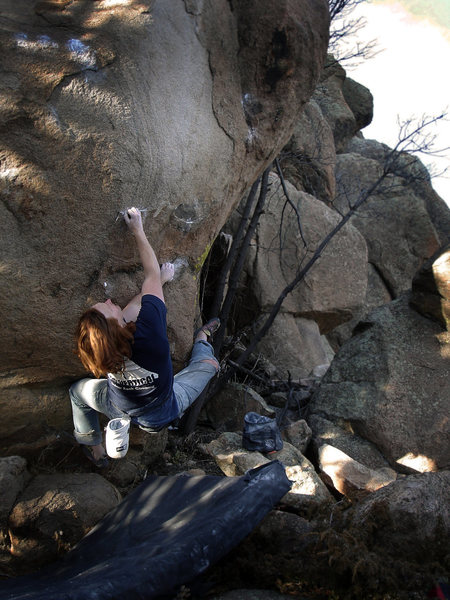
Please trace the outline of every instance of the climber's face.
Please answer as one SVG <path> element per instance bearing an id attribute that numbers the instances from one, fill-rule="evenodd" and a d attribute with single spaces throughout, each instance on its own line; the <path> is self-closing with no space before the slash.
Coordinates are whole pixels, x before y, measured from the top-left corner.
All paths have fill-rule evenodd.
<path id="1" fill-rule="evenodd" d="M 122 309 L 117 305 L 113 303 L 109 298 L 106 302 L 97 303 L 92 307 L 97 310 L 107 318 L 113 318 L 118 321 L 119 325 L 124 326 L 125 322 L 123 315 Z"/>

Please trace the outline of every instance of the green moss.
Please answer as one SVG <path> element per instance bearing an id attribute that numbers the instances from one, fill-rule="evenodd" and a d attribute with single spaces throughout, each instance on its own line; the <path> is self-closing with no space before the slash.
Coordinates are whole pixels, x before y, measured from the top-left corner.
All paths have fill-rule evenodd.
<path id="1" fill-rule="evenodd" d="M 212 246 L 213 242 L 212 240 L 206 247 L 204 251 L 197 260 L 195 264 L 194 271 L 195 275 L 193 276 L 196 278 L 198 277 L 208 256 Z"/>

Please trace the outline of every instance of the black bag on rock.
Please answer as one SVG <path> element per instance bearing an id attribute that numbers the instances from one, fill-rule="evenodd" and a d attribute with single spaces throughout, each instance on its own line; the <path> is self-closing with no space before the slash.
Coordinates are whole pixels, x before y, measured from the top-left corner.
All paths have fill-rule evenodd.
<path id="1" fill-rule="evenodd" d="M 283 443 L 278 425 L 276 420 L 259 414 L 254 412 L 248 412 L 244 418 L 244 423 L 243 438 L 242 442 L 245 449 L 265 453 L 281 450 L 283 446 Z"/>

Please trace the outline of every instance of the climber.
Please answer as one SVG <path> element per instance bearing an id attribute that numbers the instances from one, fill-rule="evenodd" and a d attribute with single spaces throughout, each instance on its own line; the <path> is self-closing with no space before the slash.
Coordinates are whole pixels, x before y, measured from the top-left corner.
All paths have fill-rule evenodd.
<path id="1" fill-rule="evenodd" d="M 79 321 L 76 333 L 76 349 L 83 366 L 96 377 L 79 380 L 71 386 L 69 393 L 72 405 L 75 438 L 88 458 L 98 467 L 106 466 L 108 462 L 103 444 L 98 414 L 103 413 L 111 419 L 119 417 L 130 417 L 132 423 L 149 432 L 158 431 L 177 420 L 203 391 L 209 381 L 219 371 L 219 364 L 208 341 L 221 324 L 218 318 L 212 319 L 197 330 L 194 337 L 194 345 L 188 366 L 174 377 L 166 328 L 166 307 L 164 302 L 163 285 L 174 278 L 174 265 L 166 262 L 160 267 L 154 251 L 145 234 L 139 209 L 132 208 L 124 211 L 124 219 L 136 242 L 144 271 L 144 280 L 141 293 L 131 300 L 123 310 L 109 300 L 96 304 L 84 312 Z"/>

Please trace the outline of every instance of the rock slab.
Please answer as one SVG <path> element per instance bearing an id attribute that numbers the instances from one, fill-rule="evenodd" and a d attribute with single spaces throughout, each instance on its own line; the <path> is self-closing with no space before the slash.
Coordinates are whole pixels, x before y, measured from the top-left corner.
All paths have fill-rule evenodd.
<path id="1" fill-rule="evenodd" d="M 405 295 L 399 299 L 375 310 L 355 329 L 354 336 L 341 347 L 311 402 L 311 412 L 337 424 L 345 424 L 346 428 L 374 445 L 396 470 L 431 471 L 448 468 L 450 457 L 450 423 L 448 417 L 450 390 L 450 337 L 438 324 L 420 315 L 408 305 L 409 296 Z"/>

